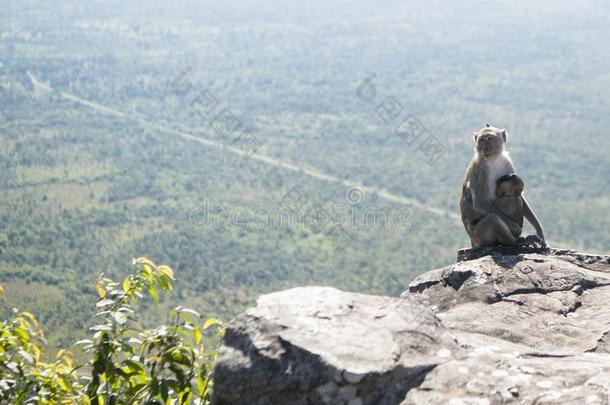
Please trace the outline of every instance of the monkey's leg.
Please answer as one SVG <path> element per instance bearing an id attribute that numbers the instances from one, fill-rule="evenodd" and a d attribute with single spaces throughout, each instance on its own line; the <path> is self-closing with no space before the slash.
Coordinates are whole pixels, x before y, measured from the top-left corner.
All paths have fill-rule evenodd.
<path id="1" fill-rule="evenodd" d="M 516 245 L 516 239 L 511 232 L 509 228 L 498 215 L 492 214 L 488 214 L 479 221 L 473 230 L 474 238 L 477 242 L 477 246 L 490 246 L 498 244 L 507 245 Z"/>
<path id="2" fill-rule="evenodd" d="M 522 231 L 523 222 L 524 214 L 523 206 L 521 197 L 506 196 L 500 197 L 495 200 L 495 204 L 497 209 L 501 212 L 508 216 L 508 218 L 515 222 L 512 227 L 507 225 L 510 230 L 515 238 L 517 238 L 521 235 Z"/>

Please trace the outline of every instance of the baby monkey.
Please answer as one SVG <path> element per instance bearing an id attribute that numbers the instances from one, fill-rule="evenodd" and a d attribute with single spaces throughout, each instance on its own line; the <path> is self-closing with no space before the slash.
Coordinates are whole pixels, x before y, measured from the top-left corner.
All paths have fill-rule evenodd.
<path id="1" fill-rule="evenodd" d="M 524 183 L 522 179 L 514 173 L 510 173 L 499 178 L 496 183 L 496 188 L 495 192 L 496 196 L 495 203 L 497 209 L 506 215 L 520 226 L 511 231 L 516 240 L 518 245 L 539 245 L 544 248 L 544 242 L 536 235 L 530 235 L 525 238 L 521 237 L 524 219 L 524 206 L 522 196 L 521 197 L 524 187 Z"/>
<path id="2" fill-rule="evenodd" d="M 520 226 L 512 230 L 513 235 L 515 238 L 519 238 L 522 232 L 524 214 L 523 201 L 521 195 L 524 188 L 524 182 L 519 176 L 514 173 L 510 173 L 499 178 L 496 183 L 495 196 L 496 194 L 495 204 L 497 209 L 506 215 Z"/>

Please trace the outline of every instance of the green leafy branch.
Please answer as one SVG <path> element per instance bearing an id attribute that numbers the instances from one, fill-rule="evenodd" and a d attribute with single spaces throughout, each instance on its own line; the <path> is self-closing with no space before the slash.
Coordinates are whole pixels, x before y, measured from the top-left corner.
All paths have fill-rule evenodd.
<path id="1" fill-rule="evenodd" d="M 95 285 L 99 298 L 93 318 L 99 321 L 90 328 L 93 337 L 75 343 L 91 357 L 85 364 L 76 366 L 70 352 L 61 349 L 53 363 L 40 362 L 45 337 L 32 313 L 15 311 L 15 315 L 8 322 L 0 322 L 0 400 L 15 404 L 36 403 L 75 403 L 105 405 L 110 404 L 208 404 L 213 386 L 211 375 L 217 355 L 216 349 L 224 331 L 217 319 L 203 319 L 197 311 L 179 306 L 169 311 L 170 323 L 146 330 L 139 325 L 137 314 L 138 305 L 147 294 L 155 305 L 159 303 L 159 292 L 168 293 L 173 289 L 174 272 L 169 266 L 156 264 L 149 259 L 140 258 L 133 261 L 136 270 L 119 283 L 100 275 Z M 3 291 L 0 285 L 0 296 Z"/>

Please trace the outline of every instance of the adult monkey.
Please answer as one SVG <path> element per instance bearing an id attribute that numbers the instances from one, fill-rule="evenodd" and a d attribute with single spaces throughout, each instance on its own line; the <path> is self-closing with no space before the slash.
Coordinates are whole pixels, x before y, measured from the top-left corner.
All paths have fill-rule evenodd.
<path id="1" fill-rule="evenodd" d="M 462 221 L 471 240 L 472 247 L 489 246 L 498 244 L 507 245 L 515 245 L 519 243 L 537 241 L 543 246 L 546 246 L 542 226 L 523 195 L 521 195 L 523 214 L 536 230 L 537 237 L 529 237 L 524 240 L 518 237 L 521 232 L 521 226 L 495 206 L 497 181 L 502 177 L 515 172 L 513 162 L 504 148 L 507 138 L 506 131 L 488 125 L 474 134 L 475 154 L 469 165 L 463 180 L 460 201 L 460 206 Z"/>

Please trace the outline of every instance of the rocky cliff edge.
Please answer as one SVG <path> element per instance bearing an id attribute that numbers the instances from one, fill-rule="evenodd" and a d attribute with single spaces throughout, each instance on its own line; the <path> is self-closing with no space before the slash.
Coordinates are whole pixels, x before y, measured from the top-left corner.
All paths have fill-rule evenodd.
<path id="1" fill-rule="evenodd" d="M 446 404 L 451 400 L 471 404 L 534 403 L 607 404 L 610 396 L 610 256 L 589 255 L 567 250 L 540 252 L 497 252 L 489 248 L 482 257 L 462 255 L 459 263 L 425 273 L 414 279 L 400 298 L 351 293 L 328 287 L 301 287 L 261 296 L 254 307 L 232 320 L 228 326 L 215 371 L 214 404 Z"/>

